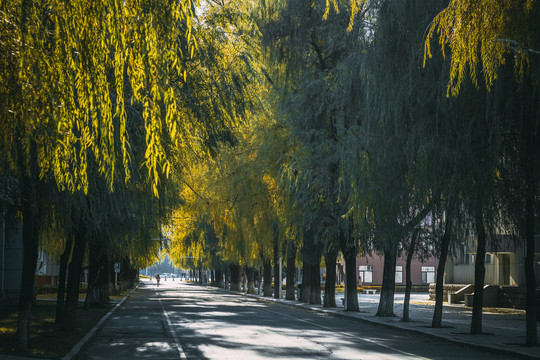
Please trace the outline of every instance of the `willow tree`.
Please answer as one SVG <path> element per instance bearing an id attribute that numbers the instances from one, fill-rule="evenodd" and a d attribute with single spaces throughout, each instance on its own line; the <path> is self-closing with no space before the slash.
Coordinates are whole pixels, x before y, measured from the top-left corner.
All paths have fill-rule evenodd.
<path id="1" fill-rule="evenodd" d="M 468 77 L 479 88 L 479 77 L 483 75 L 484 89 L 489 90 L 496 86 L 501 74 L 507 74 L 504 82 L 508 83 L 509 73 L 505 68 L 513 67 L 515 85 L 505 85 L 501 92 L 511 96 L 500 98 L 509 105 L 505 109 L 513 108 L 513 116 L 506 117 L 504 134 L 512 134 L 509 139 L 506 135 L 503 140 L 507 145 L 501 168 L 510 167 L 507 183 L 513 184 L 514 190 L 506 202 L 522 204 L 509 210 L 508 216 L 513 220 L 526 248 L 525 261 L 526 291 L 526 344 L 531 346 L 537 344 L 537 335 L 535 307 L 535 290 L 536 284 L 534 267 L 535 239 L 535 222 L 534 210 L 538 205 L 537 201 L 538 187 L 538 170 L 533 159 L 538 155 L 538 116 L 537 85 L 539 76 L 537 71 L 538 37 L 539 29 L 537 20 L 540 13 L 540 7 L 536 2 L 508 1 L 502 2 L 487 0 L 478 1 L 462 0 L 452 0 L 447 7 L 436 16 L 429 30 L 425 45 L 426 56 L 430 57 L 431 39 L 437 37 L 441 48 L 448 49 L 451 63 L 448 93 L 456 96 Z M 525 181 L 516 183 L 512 181 L 512 175 L 518 173 Z M 514 102 L 514 93 L 523 97 L 522 101 Z"/>
<path id="2" fill-rule="evenodd" d="M 326 17 L 327 1 L 292 1 L 271 3 L 276 13 L 266 19 L 263 36 L 268 66 L 273 85 L 278 89 L 280 112 L 289 126 L 295 144 L 292 193 L 295 197 L 295 205 L 302 213 L 304 264 L 313 267 L 311 280 L 315 285 L 311 291 L 316 299 L 318 269 L 323 250 L 329 275 L 335 271 L 335 260 L 340 249 L 345 255 L 349 273 L 348 277 L 352 282 L 347 285 L 352 301 L 347 303 L 351 310 L 357 310 L 356 287 L 356 256 L 358 249 L 353 231 L 340 231 L 341 218 L 354 205 L 347 201 L 347 190 L 340 191 L 340 172 L 342 160 L 338 127 L 348 126 L 338 111 L 339 97 L 343 95 L 336 93 L 338 75 L 342 70 L 341 65 L 356 45 L 357 38 L 352 32 L 346 33 L 352 13 L 357 12 L 346 4 L 335 4 L 339 14 Z M 332 296 L 334 282 L 327 282 L 327 299 Z M 347 239 L 343 247 L 338 239 L 340 233 Z"/>
<path id="3" fill-rule="evenodd" d="M 200 237 L 191 235 L 201 218 L 207 217 L 219 239 L 217 252 L 221 260 L 232 264 L 236 267 L 244 266 L 250 269 L 271 261 L 274 238 L 281 237 L 275 225 L 277 218 L 275 207 L 277 200 L 271 193 L 276 190 L 276 184 L 272 179 L 257 171 L 258 167 L 253 163 L 256 158 L 253 149 L 246 148 L 244 139 L 240 135 L 238 144 L 232 148 L 225 146 L 214 159 L 198 166 L 199 171 L 192 171 L 186 182 L 182 195 L 185 203 L 173 218 L 173 227 L 177 238 L 184 238 L 183 242 L 173 242 L 173 248 L 178 257 L 194 257 L 210 256 Z M 266 279 L 265 284 L 271 284 L 271 279 Z M 194 251 L 193 246 L 201 250 Z"/>
<path id="4" fill-rule="evenodd" d="M 369 2 L 363 11 L 363 17 L 354 19 L 354 31 L 359 34 L 354 49 L 343 63 L 343 71 L 337 89 L 340 113 L 344 120 L 340 130 L 343 141 L 344 166 L 352 191 L 351 214 L 357 225 L 357 234 L 371 241 L 374 248 L 385 257 L 382 292 L 377 316 L 394 316 L 393 307 L 396 256 L 401 244 L 427 214 L 429 210 L 429 189 L 417 186 L 416 181 L 420 174 L 422 149 L 427 140 L 417 136 L 419 128 L 434 116 L 436 97 L 429 92 L 436 91 L 437 74 L 432 71 L 418 71 L 423 59 L 417 48 L 422 45 L 424 28 L 435 13 L 437 4 L 428 4 L 412 1 L 405 2 L 389 1 Z"/>
<path id="5" fill-rule="evenodd" d="M 111 185 L 117 173 L 128 183 L 132 175 L 132 140 L 128 135 L 128 113 L 136 111 L 142 120 L 144 167 L 153 192 L 157 197 L 160 178 L 171 171 L 171 145 L 176 157 L 186 163 L 193 154 L 205 154 L 217 124 L 215 117 L 199 117 L 180 102 L 183 89 L 180 85 L 188 76 L 191 69 L 186 64 L 197 48 L 193 30 L 195 3 L 189 0 L 175 2 L 161 1 L 143 3 L 117 0 L 83 1 L 72 4 L 59 1 L 25 1 L 4 1 L 1 6 L 1 96 L 2 141 L 0 145 L 9 162 L 9 170 L 20 177 L 23 188 L 22 208 L 25 255 L 25 274 L 21 293 L 19 347 L 27 347 L 31 291 L 37 245 L 38 224 L 31 220 L 37 218 L 36 197 L 40 178 L 50 174 L 63 190 L 89 192 L 88 169 L 90 158 L 97 164 L 98 172 Z"/>
<path id="6" fill-rule="evenodd" d="M 270 209 L 273 209 L 272 219 L 279 236 L 274 237 L 274 274 L 278 273 L 279 258 L 283 256 L 286 258 L 286 299 L 295 300 L 295 281 L 297 254 L 301 241 L 299 229 L 301 215 L 290 193 L 292 166 L 292 161 L 294 154 L 294 148 L 292 139 L 290 135 L 290 129 L 276 111 L 275 102 L 271 100 L 273 92 L 269 92 L 262 98 L 266 116 L 260 117 L 253 123 L 255 151 L 256 157 L 254 173 L 263 174 L 263 180 L 268 190 Z M 271 271 L 269 265 L 270 259 L 265 255 L 266 251 L 261 246 L 261 258 L 263 262 L 263 270 L 265 270 L 265 289 L 268 290 L 271 279 Z M 262 227 L 258 232 L 259 236 L 265 236 L 266 232 Z M 268 244 L 263 240 L 262 244 Z M 261 226 L 265 222 L 260 222 Z M 279 289 L 276 285 L 275 290 Z"/>

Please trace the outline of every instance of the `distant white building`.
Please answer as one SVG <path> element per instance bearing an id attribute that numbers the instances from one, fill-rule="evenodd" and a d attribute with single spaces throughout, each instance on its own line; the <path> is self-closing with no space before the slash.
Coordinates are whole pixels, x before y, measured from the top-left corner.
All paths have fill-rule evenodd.
<path id="1" fill-rule="evenodd" d="M 484 283 L 485 289 L 489 288 L 488 293 L 484 293 L 484 306 L 491 306 L 525 308 L 525 301 L 526 283 L 524 266 L 525 254 L 525 245 L 513 236 L 499 234 L 487 239 L 485 262 L 485 278 Z M 452 298 L 452 302 L 460 300 L 466 294 L 474 293 L 474 287 L 469 285 L 474 283 L 476 256 L 476 236 L 470 234 L 465 239 L 455 255 L 449 257 L 445 269 L 445 284 L 460 284 L 464 285 Z M 538 310 L 540 311 L 540 240 L 538 236 L 536 240 L 535 268 Z M 455 296 L 460 292 L 461 296 Z M 465 297 L 464 302 L 468 303 Z M 538 318 L 540 319 L 540 312 Z"/>
<path id="2" fill-rule="evenodd" d="M 514 237 L 507 235 L 495 235 L 495 239 L 492 240 L 488 239 L 485 261 L 485 285 L 513 286 L 525 286 L 525 275 L 524 268 L 525 248 L 521 242 L 517 241 Z M 474 270 L 476 259 L 476 236 L 469 235 L 458 250 L 456 256 L 450 257 L 445 269 L 446 275 L 446 283 L 463 284 L 469 284 L 474 283 Z M 537 238 L 535 246 L 537 251 L 535 258 L 535 266 L 537 286 L 540 286 L 540 238 Z"/>

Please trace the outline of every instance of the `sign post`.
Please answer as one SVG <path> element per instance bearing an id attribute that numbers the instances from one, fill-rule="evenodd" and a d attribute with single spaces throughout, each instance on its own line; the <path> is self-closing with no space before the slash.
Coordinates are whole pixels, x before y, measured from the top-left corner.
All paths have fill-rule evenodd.
<path id="1" fill-rule="evenodd" d="M 121 265 L 121 263 L 119 262 L 115 262 L 114 264 L 115 282 L 115 291 L 117 286 L 118 280 L 118 273 L 120 273 Z"/>

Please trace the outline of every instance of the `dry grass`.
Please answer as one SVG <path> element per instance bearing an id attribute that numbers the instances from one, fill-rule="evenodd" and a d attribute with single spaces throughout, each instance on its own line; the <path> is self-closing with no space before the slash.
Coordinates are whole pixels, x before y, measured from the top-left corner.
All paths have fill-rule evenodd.
<path id="1" fill-rule="evenodd" d="M 25 352 L 17 351 L 15 347 L 16 345 L 16 336 L 18 309 L 17 305 L 0 306 L 0 354 L 37 357 L 41 358 L 56 359 L 61 358 L 70 351 L 73 346 L 114 306 L 114 303 L 100 308 L 92 308 L 88 310 L 84 310 L 82 301 L 80 302 L 77 314 L 77 324 L 75 329 L 71 331 L 60 331 L 55 329 L 56 294 L 39 294 L 32 311 L 31 333 L 29 343 L 29 349 Z M 121 292 L 119 295 L 110 297 L 112 302 L 117 302 L 121 300 L 129 290 Z M 86 294 L 81 294 L 80 299 L 84 300 Z"/>
<path id="2" fill-rule="evenodd" d="M 25 352 L 16 351 L 17 306 L 5 306 L 0 311 L 1 326 L 0 327 L 0 353 L 13 355 L 52 358 L 60 358 L 70 351 L 73 346 L 101 319 L 112 306 L 84 310 L 81 303 L 77 313 L 77 324 L 75 329 L 69 332 L 56 330 L 54 326 L 56 302 L 38 300 L 33 308 L 31 327 L 31 334 L 29 342 L 29 349 Z"/>
<path id="3" fill-rule="evenodd" d="M 483 307 L 483 312 L 486 313 L 508 314 L 513 315 L 525 315 L 527 311 L 520 309 L 509 308 L 491 307 Z M 426 301 L 410 301 L 411 304 L 427 306 L 434 306 L 436 301 L 430 300 Z M 467 307 L 463 305 L 452 305 L 459 308 L 472 310 L 472 307 Z M 443 305 L 448 305 L 448 302 L 443 302 Z"/>

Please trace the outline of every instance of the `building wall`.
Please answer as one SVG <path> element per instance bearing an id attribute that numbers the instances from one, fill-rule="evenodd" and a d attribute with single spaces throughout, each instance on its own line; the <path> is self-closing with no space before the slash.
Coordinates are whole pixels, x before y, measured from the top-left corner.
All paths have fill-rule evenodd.
<path id="1" fill-rule="evenodd" d="M 382 285 L 384 264 L 384 257 L 379 255 L 363 256 L 358 255 L 357 258 L 357 268 L 356 278 L 359 285 Z M 411 278 L 413 285 L 418 285 L 427 284 L 435 281 L 438 262 L 436 258 L 431 257 L 423 261 L 423 262 L 417 259 L 413 259 L 411 265 Z M 401 282 L 396 281 L 396 285 L 405 285 L 406 279 L 406 259 L 402 257 L 399 257 L 396 262 L 396 268 L 401 267 Z M 360 283 L 359 279 L 359 267 L 370 266 L 372 267 L 372 282 L 368 282 L 364 277 Z M 421 271 L 423 270 L 431 270 L 429 271 Z"/>
<path id="2" fill-rule="evenodd" d="M 485 278 L 484 283 L 487 285 L 504 285 L 511 286 L 524 285 L 523 260 L 519 260 L 519 256 L 513 253 L 487 253 L 490 257 L 490 263 L 485 263 Z M 446 282 L 457 284 L 474 284 L 475 260 L 474 254 L 469 254 L 469 264 L 456 264 L 456 260 L 452 258 L 449 259 L 446 269 Z"/>
<path id="3" fill-rule="evenodd" d="M 450 267 L 450 271 L 446 272 L 447 276 L 446 277 L 446 283 L 461 284 L 467 284 L 474 283 L 474 265 L 469 264 L 465 265 L 455 265 Z"/>

